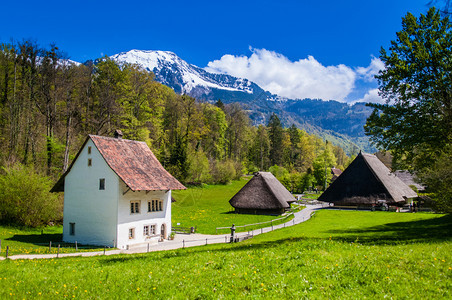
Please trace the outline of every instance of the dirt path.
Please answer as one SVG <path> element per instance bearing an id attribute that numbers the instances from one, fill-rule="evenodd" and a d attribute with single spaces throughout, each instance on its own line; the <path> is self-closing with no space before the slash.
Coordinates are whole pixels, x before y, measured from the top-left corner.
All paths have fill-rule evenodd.
<path id="1" fill-rule="evenodd" d="M 85 252 L 54 254 L 40 254 L 14 255 L 7 257 L 12 260 L 25 259 L 45 259 L 61 257 L 84 257 L 102 255 L 110 255 L 125 254 L 142 253 L 177 249 L 204 245 L 208 244 L 225 243 L 229 242 L 230 234 L 217 235 L 195 234 L 177 234 L 173 240 L 166 240 L 153 245 L 146 245 L 135 246 L 127 250 L 113 250 L 105 251 Z M 301 211 L 295 213 L 293 219 L 285 223 L 269 227 L 253 230 L 253 231 L 237 233 L 236 237 L 240 238 L 249 235 L 253 236 L 269 232 L 281 228 L 292 226 L 303 222 L 309 219 L 314 211 L 322 208 L 322 205 L 307 205 L 306 208 Z M 0 260 L 4 260 L 6 257 L 0 257 Z"/>

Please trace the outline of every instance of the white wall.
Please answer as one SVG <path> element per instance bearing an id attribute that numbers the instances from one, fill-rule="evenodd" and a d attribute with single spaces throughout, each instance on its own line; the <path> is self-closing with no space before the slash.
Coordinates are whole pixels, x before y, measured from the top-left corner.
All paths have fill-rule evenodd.
<path id="1" fill-rule="evenodd" d="M 67 242 L 77 242 L 81 244 L 87 244 L 113 246 L 116 239 L 117 223 L 117 210 L 119 183 L 119 178 L 110 168 L 102 157 L 92 141 L 88 140 L 70 171 L 65 178 L 64 207 L 63 234 L 63 240 Z M 105 178 L 105 190 L 99 190 L 99 178 Z M 69 223 L 75 223 L 75 235 L 69 235 Z M 92 166 L 88 166 L 88 159 L 92 158 Z M 91 154 L 88 154 L 88 147 L 91 147 Z"/>
<path id="2" fill-rule="evenodd" d="M 160 235 L 162 223 L 166 225 L 166 239 L 171 231 L 171 191 L 151 191 L 147 193 L 144 191 L 138 191 L 134 192 L 130 190 L 123 195 L 127 190 L 126 186 L 122 181 L 119 187 L 118 223 L 118 248 L 125 248 L 129 245 L 152 242 L 156 243 L 159 237 L 151 238 L 144 236 L 143 231 L 145 225 L 156 225 L 156 234 Z M 163 211 L 148 212 L 148 202 L 154 199 L 157 200 L 163 200 Z M 140 201 L 140 213 L 136 213 L 132 214 L 130 210 L 130 201 Z M 129 228 L 135 228 L 135 235 L 134 239 L 129 239 Z"/>

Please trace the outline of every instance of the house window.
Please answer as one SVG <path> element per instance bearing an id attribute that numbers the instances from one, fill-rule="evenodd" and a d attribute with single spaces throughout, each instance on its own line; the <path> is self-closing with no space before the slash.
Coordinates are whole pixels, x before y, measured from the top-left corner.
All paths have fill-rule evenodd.
<path id="1" fill-rule="evenodd" d="M 75 236 L 75 223 L 69 223 L 69 235 L 73 236 L 74 234 Z"/>
<path id="2" fill-rule="evenodd" d="M 88 154 L 91 154 L 91 146 L 88 146 L 88 151 L 87 149 Z"/>
<path id="3" fill-rule="evenodd" d="M 106 179 L 103 178 L 99 179 L 99 190 L 105 190 L 105 180 Z"/>
<path id="4" fill-rule="evenodd" d="M 148 201 L 148 212 L 161 211 L 163 210 L 163 200 L 150 200 L 152 201 Z"/>
<path id="5" fill-rule="evenodd" d="M 135 237 L 135 228 L 129 228 L 129 239 L 134 239 Z"/>
<path id="6" fill-rule="evenodd" d="M 88 159 L 88 166 L 92 166 L 92 159 L 90 159 L 92 158 Z"/>
<path id="7" fill-rule="evenodd" d="M 155 224 L 153 225 L 145 225 L 143 229 L 143 235 L 146 236 L 151 236 L 155 235 L 156 230 L 156 226 Z"/>
<path id="8" fill-rule="evenodd" d="M 140 201 L 131 201 L 130 204 L 130 213 L 132 214 L 136 214 L 140 213 Z"/>

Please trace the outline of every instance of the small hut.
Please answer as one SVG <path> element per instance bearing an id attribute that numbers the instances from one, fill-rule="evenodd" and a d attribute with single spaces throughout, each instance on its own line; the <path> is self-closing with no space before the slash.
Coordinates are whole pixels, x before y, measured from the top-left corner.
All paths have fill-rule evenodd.
<path id="1" fill-rule="evenodd" d="M 331 181 L 332 182 L 338 178 L 342 173 L 342 170 L 341 170 L 337 168 L 333 167 L 332 169 L 331 167 L 331 172 L 332 176 Z"/>
<path id="2" fill-rule="evenodd" d="M 235 195 L 231 198 L 229 202 L 234 208 L 236 213 L 268 214 L 280 214 L 289 209 L 290 207 L 290 203 L 297 201 L 292 195 L 278 180 L 271 172 L 257 172 L 251 180 Z"/>
<path id="3" fill-rule="evenodd" d="M 354 205 L 371 206 L 377 204 L 378 200 L 385 200 L 387 204 L 394 205 L 402 205 L 406 203 L 407 199 L 417 197 L 416 193 L 396 176 L 374 155 L 363 153 L 360 152 L 355 159 L 334 182 L 332 182 L 328 189 L 317 200 L 334 203 L 337 205 Z"/>

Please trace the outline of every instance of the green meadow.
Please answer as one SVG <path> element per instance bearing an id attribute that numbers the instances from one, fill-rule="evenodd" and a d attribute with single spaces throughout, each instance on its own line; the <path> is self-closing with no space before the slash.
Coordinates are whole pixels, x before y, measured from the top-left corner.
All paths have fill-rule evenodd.
<path id="1" fill-rule="evenodd" d="M 226 185 L 206 185 L 202 187 L 190 187 L 189 189 L 181 191 L 173 191 L 173 196 L 176 200 L 172 205 L 172 219 L 173 226 L 192 227 L 196 227 L 198 233 L 212 234 L 216 234 L 215 227 L 229 227 L 233 224 L 238 225 L 244 225 L 270 221 L 281 217 L 278 216 L 234 214 L 228 201 L 246 184 L 249 178 L 244 178 Z M 0 226 L 0 239 L 2 242 L 2 248 L 0 252 L 0 256 L 5 256 L 6 252 L 6 246 L 9 246 L 9 255 L 20 254 L 36 254 L 57 253 L 57 246 L 61 243 L 60 253 L 65 253 L 76 252 L 74 244 L 65 244 L 61 242 L 62 236 L 62 226 L 49 226 L 44 228 L 32 229 L 4 226 Z M 270 222 L 262 225 L 251 226 L 244 228 L 236 228 L 238 232 L 271 226 Z M 102 250 L 103 248 L 79 245 L 77 252 L 83 251 Z M 288 218 L 272 223 L 276 225 L 290 220 L 294 217 L 290 216 Z M 218 230 L 218 234 L 225 233 L 229 233 L 230 229 Z M 49 242 L 52 241 L 52 247 L 49 252 Z"/>
<path id="2" fill-rule="evenodd" d="M 229 201 L 248 181 L 251 177 L 242 177 L 242 179 L 226 185 L 206 185 L 202 187 L 191 187 L 186 190 L 178 191 L 172 191 L 172 195 L 176 202 L 172 203 L 172 226 L 196 227 L 198 233 L 209 234 L 216 234 L 215 227 L 231 227 L 233 223 L 237 226 L 256 223 L 265 222 L 280 218 L 279 216 L 244 214 L 235 214 L 229 202 Z M 269 227 L 270 223 L 258 226 L 243 228 L 238 228 L 237 232 L 265 227 Z M 220 230 L 218 234 L 231 232 L 229 230 Z M 281 223 L 283 221 L 276 221 L 274 225 Z M 291 220 L 290 217 L 285 221 Z"/>
<path id="3" fill-rule="evenodd" d="M 106 256 L 83 258 L 66 258 L 43 260 L 8 260 L 0 262 L 0 299 L 33 298 L 42 297 L 46 299 L 68 298 L 131 299 L 237 299 L 246 298 L 269 299 L 351 299 L 381 299 L 385 298 L 422 299 L 450 299 L 452 295 L 452 216 L 436 214 L 320 210 L 308 221 L 298 225 L 274 231 L 237 244 L 222 244 L 143 254 Z"/>

